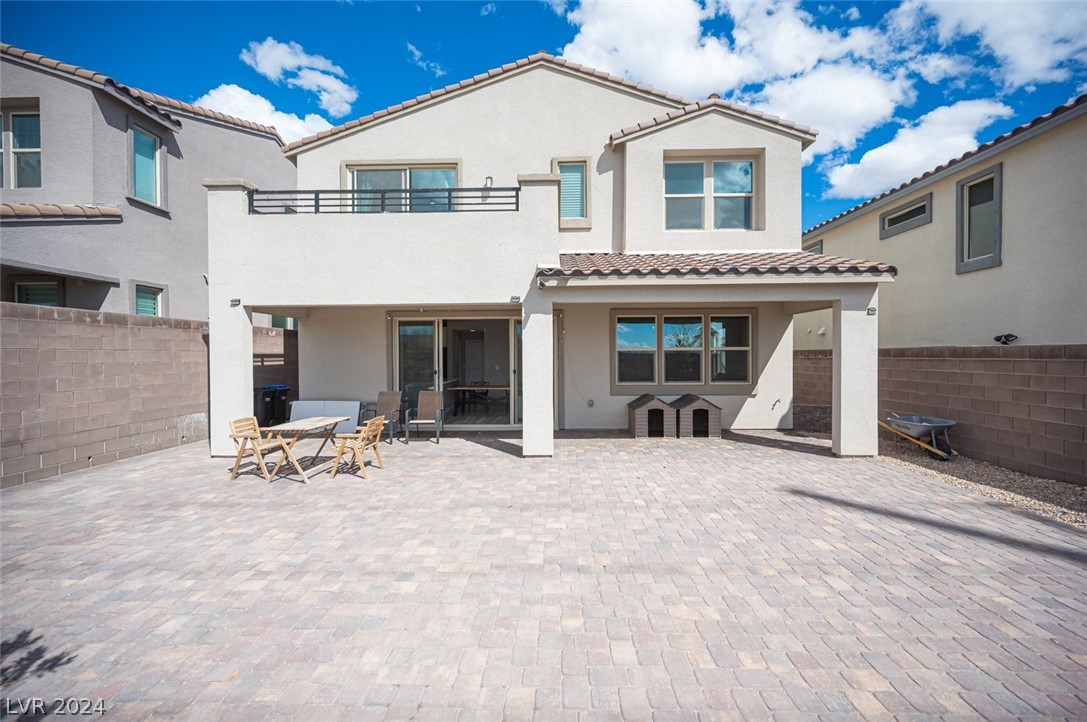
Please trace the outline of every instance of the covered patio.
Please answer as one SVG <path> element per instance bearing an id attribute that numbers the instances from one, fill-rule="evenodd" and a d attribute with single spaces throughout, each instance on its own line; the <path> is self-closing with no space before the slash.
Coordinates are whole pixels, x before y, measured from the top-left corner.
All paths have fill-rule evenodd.
<path id="1" fill-rule="evenodd" d="M 479 435 L 384 447 L 385 470 L 370 469 L 370 477 L 318 475 L 308 486 L 285 478 L 269 484 L 253 472 L 228 482 L 230 460 L 209 457 L 202 442 L 6 490 L 2 492 L 3 689 L 6 699 L 102 698 L 110 716 L 127 720 L 159 715 L 180 719 L 570 719 L 891 718 L 896 716 L 1082 719 L 1087 713 L 1087 573 L 1087 536 L 1067 526 L 1026 515 L 880 458 L 837 459 L 827 443 L 774 432 L 751 432 L 668 444 L 584 432 L 573 439 L 559 434 L 552 459 L 522 459 L 519 435 Z"/>

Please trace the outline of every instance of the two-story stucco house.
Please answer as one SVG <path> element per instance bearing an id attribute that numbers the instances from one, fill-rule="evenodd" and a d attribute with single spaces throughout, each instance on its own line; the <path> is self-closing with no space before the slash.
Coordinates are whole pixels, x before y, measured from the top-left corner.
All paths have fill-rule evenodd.
<path id="1" fill-rule="evenodd" d="M 880 353 L 881 405 L 885 411 L 916 412 L 958 420 L 954 440 L 964 453 L 1039 475 L 1081 483 L 1087 482 L 1087 422 L 1084 362 L 1087 351 L 1087 94 L 1082 96 L 804 232 L 804 247 L 822 254 L 874 256 L 895 264 L 900 276 L 881 295 Z M 798 317 L 795 327 L 795 349 L 811 360 L 835 347 L 839 325 L 823 310 Z"/>
<path id="2" fill-rule="evenodd" d="M 695 102 L 540 53 L 289 145 L 285 151 L 298 166 L 298 192 L 270 193 L 248 178 L 209 180 L 209 222 L 212 454 L 232 454 L 227 422 L 250 413 L 252 314 L 258 311 L 299 317 L 299 383 L 302 398 L 373 399 L 380 390 L 445 389 L 447 425 L 521 427 L 525 456 L 551 455 L 555 429 L 606 429 L 626 426 L 627 402 L 646 392 L 668 399 L 692 392 L 721 407 L 724 429 L 791 428 L 794 313 L 829 308 L 842 331 L 836 340 L 834 452 L 843 455 L 876 454 L 876 359 L 878 286 L 893 279 L 893 266 L 801 252 L 801 152 L 816 136 L 811 129 L 714 98 Z"/>
<path id="3" fill-rule="evenodd" d="M 120 84 L 109 77 L 4 44 L 0 46 L 0 110 L 2 114 L 2 167 L 0 171 L 0 299 L 5 301 L 201 320 L 207 318 L 207 202 L 202 180 L 210 176 L 244 174 L 269 187 L 294 188 L 295 168 L 281 153 L 282 142 L 275 129 Z"/>

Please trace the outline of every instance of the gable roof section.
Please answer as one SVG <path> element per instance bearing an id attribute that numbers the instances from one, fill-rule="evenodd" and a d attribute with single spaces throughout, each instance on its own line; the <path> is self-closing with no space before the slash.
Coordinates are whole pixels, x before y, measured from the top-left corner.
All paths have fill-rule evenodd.
<path id="1" fill-rule="evenodd" d="M 171 110 L 213 120 L 272 137 L 282 146 L 283 141 L 274 127 L 259 124 L 188 103 L 124 85 L 103 74 L 59 61 L 0 42 L 0 54 L 9 58 L 46 69 L 62 75 L 72 76 L 105 89 L 137 109 L 174 128 L 180 128 L 180 122 L 170 114 Z"/>
<path id="2" fill-rule="evenodd" d="M 343 133 L 359 129 L 400 113 L 405 112 L 464 91 L 487 81 L 505 76 L 531 66 L 545 65 L 558 68 L 621 88 L 672 103 L 678 107 L 690 105 L 691 101 L 680 96 L 563 59 L 544 52 L 539 52 L 515 62 L 503 65 L 473 77 L 375 112 L 344 124 L 288 144 L 284 150 L 290 156 L 305 147 Z"/>
<path id="3" fill-rule="evenodd" d="M 1024 124 L 941 165 L 814 226 L 803 232 L 804 236 L 838 225 L 849 217 L 886 205 L 893 199 L 906 193 L 926 181 L 933 182 L 943 176 L 958 170 L 958 166 L 990 151 L 997 152 L 1004 150 L 1003 146 L 1011 142 L 1016 143 L 1048 130 L 1074 117 L 1087 113 L 1087 94 L 1084 94 Z M 1075 115 L 1067 115 L 1075 110 Z"/>
<path id="4" fill-rule="evenodd" d="M 801 139 L 803 149 L 815 142 L 818 132 L 806 126 L 749 108 L 745 106 L 727 101 L 713 95 L 709 99 L 686 105 L 681 108 L 630 127 L 617 131 L 610 136 L 611 145 L 616 145 L 647 133 L 653 132 L 669 125 L 711 112 L 718 112 L 737 116 L 776 128 Z"/>
<path id="5" fill-rule="evenodd" d="M 574 253 L 560 254 L 560 267 L 538 269 L 537 275 L 543 277 L 577 278 L 592 277 L 623 277 L 736 275 L 820 276 L 830 274 L 867 275 L 897 274 L 896 267 L 888 264 L 796 251 L 778 252 L 693 253 L 657 254 L 593 253 Z"/>

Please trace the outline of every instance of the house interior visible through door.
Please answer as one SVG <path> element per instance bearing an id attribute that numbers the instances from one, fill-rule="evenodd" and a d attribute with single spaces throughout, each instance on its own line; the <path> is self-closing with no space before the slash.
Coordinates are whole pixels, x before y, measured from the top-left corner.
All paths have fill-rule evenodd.
<path id="1" fill-rule="evenodd" d="M 513 318 L 476 318 L 468 319 L 441 318 L 429 320 L 397 319 L 397 384 L 405 393 L 405 402 L 411 406 L 420 389 L 434 389 L 436 385 L 432 379 L 441 379 L 446 424 L 450 426 L 490 427 L 520 424 L 522 394 L 518 369 L 521 357 L 521 320 Z"/>

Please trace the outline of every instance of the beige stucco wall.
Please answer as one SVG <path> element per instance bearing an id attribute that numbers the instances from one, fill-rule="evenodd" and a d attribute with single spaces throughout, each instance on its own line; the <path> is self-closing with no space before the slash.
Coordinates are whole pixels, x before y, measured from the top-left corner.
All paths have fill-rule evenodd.
<path id="1" fill-rule="evenodd" d="M 316 308 L 309 312 L 305 320 L 299 327 L 299 384 L 300 398 L 313 399 L 375 401 L 379 392 L 388 389 L 387 332 L 386 314 L 382 308 Z"/>
<path id="2" fill-rule="evenodd" d="M 353 162 L 456 160 L 459 164 L 458 187 L 483 187 L 486 176 L 491 176 L 495 187 L 516 187 L 518 174 L 551 173 L 553 157 L 588 157 L 592 229 L 562 231 L 561 246 L 564 251 L 615 251 L 616 230 L 621 227 L 622 197 L 614 190 L 621 171 L 619 154 L 606 146 L 611 132 L 657 116 L 677 107 L 666 101 L 636 94 L 549 67 L 535 67 L 426 105 L 416 111 L 398 114 L 391 120 L 307 149 L 297 155 L 298 187 L 320 189 L 351 188 L 344 166 Z M 481 227 L 489 224 L 494 214 L 473 214 Z M 557 227 L 557 203 L 546 227 Z"/>
<path id="3" fill-rule="evenodd" d="M 718 112 L 710 112 L 667 126 L 659 131 L 636 137 L 625 143 L 626 170 L 629 181 L 625 188 L 627 215 L 624 251 L 634 253 L 739 250 L 799 250 L 801 219 L 801 142 L 797 137 L 770 130 L 766 126 Z M 668 160 L 754 160 L 754 210 L 755 226 L 754 230 L 664 230 L 665 212 L 663 171 L 667 153 Z"/>
<path id="4" fill-rule="evenodd" d="M 939 346 L 991 346 L 995 335 L 1011 332 L 1019 336 L 1018 344 L 1081 344 L 1087 342 L 1087 285 L 1082 278 L 1087 259 L 1087 114 L 1074 119 L 936 182 L 902 196 L 885 207 L 861 215 L 822 234 L 812 234 L 806 240 L 823 239 L 824 253 L 887 262 L 898 267 L 897 281 L 881 291 L 880 348 Z M 956 275 L 956 181 L 998 163 L 1003 165 L 1002 266 Z M 929 193 L 933 194 L 933 222 L 879 241 L 879 214 Z M 829 311 L 797 316 L 795 330 L 797 349 L 830 348 L 833 332 Z M 825 337 L 817 334 L 821 327 L 828 328 Z"/>

